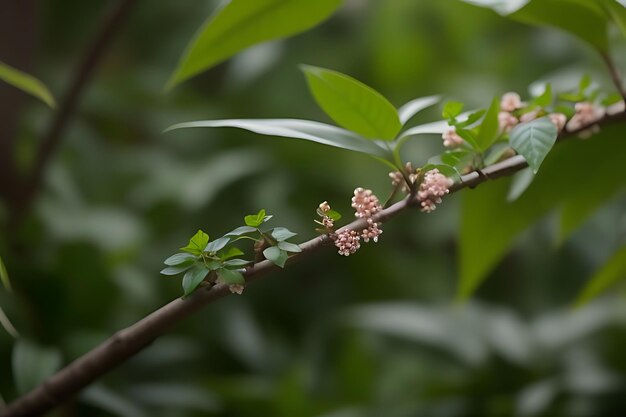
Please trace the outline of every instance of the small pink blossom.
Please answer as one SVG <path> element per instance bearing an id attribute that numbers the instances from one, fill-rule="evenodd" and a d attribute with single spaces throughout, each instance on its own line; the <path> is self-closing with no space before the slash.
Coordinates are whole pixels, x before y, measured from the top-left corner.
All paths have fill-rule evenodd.
<path id="1" fill-rule="evenodd" d="M 325 202 L 320 203 L 319 207 L 320 211 L 324 212 L 325 213 L 329 211 L 330 211 L 331 208 L 327 201 L 323 201 Z"/>
<path id="2" fill-rule="evenodd" d="M 330 229 L 334 227 L 334 222 L 331 218 L 327 216 L 323 216 L 322 221 L 323 226 L 329 229 Z"/>
<path id="3" fill-rule="evenodd" d="M 521 98 L 518 93 L 512 92 L 508 92 L 502 96 L 500 104 L 501 111 L 511 112 L 522 107 L 523 107 L 523 101 L 522 103 Z"/>
<path id="4" fill-rule="evenodd" d="M 378 223 L 374 222 L 371 218 L 368 221 L 368 227 L 362 231 L 361 236 L 365 243 L 370 242 L 370 238 L 374 243 L 378 243 L 378 238 L 383 231 L 379 227 Z"/>
<path id="5" fill-rule="evenodd" d="M 402 190 L 407 194 L 411 192 L 411 191 L 404 178 L 401 172 L 397 171 L 389 172 L 389 176 L 392 181 L 392 186 L 396 187 L 402 183 Z M 412 185 L 416 181 L 418 176 L 416 172 L 411 163 L 412 162 L 407 162 L 405 166 L 405 170 L 408 174 L 408 178 Z"/>
<path id="6" fill-rule="evenodd" d="M 623 100 L 608 106 L 606 109 L 606 114 L 609 115 L 615 115 L 623 112 L 626 111 L 626 108 L 625 101 Z"/>
<path id="7" fill-rule="evenodd" d="M 355 253 L 360 247 L 360 235 L 356 231 L 349 229 L 344 229 L 344 230 L 332 236 L 335 245 L 338 249 L 338 253 L 344 256 L 348 256 Z"/>
<path id="8" fill-rule="evenodd" d="M 372 191 L 368 189 L 364 189 L 359 187 L 354 190 L 354 197 L 352 197 L 352 206 L 355 210 L 355 216 L 359 218 L 368 218 L 382 210 L 382 207 L 379 202 L 378 198 L 374 195 Z"/>
<path id="9" fill-rule="evenodd" d="M 564 128 L 567 121 L 567 118 L 565 114 L 561 113 L 552 113 L 548 115 L 548 116 L 550 120 L 556 127 L 558 132 L 560 133 L 563 129 Z"/>
<path id="10" fill-rule="evenodd" d="M 463 144 L 463 139 L 457 134 L 455 126 L 448 126 L 444 131 L 442 135 L 443 145 L 448 148 L 457 148 Z"/>
<path id="11" fill-rule="evenodd" d="M 518 119 L 510 113 L 506 111 L 501 111 L 498 115 L 499 128 L 501 132 L 508 132 L 515 126 L 519 123 Z"/>
<path id="12" fill-rule="evenodd" d="M 567 124 L 566 127 L 568 131 L 573 131 L 578 130 L 583 127 L 594 123 L 604 116 L 604 109 L 589 102 L 580 102 L 575 104 L 575 110 L 576 112 Z"/>
<path id="13" fill-rule="evenodd" d="M 449 189 L 454 182 L 449 178 L 440 173 L 438 169 L 434 169 L 427 172 L 426 173 L 422 182 L 420 185 L 417 196 L 422 208 L 422 212 L 433 212 L 436 208 L 436 204 L 441 204 L 443 196 L 449 193 Z"/>
<path id="14" fill-rule="evenodd" d="M 232 284 L 228 286 L 231 293 L 241 295 L 243 292 L 245 288 L 246 287 L 242 284 Z"/>

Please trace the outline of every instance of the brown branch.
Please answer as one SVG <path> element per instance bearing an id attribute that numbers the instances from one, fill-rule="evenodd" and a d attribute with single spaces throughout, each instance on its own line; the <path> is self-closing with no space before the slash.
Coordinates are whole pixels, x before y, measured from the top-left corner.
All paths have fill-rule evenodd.
<path id="1" fill-rule="evenodd" d="M 162 307 L 131 326 L 118 332 L 94 349 L 75 360 L 29 393 L 19 398 L 0 412 L 0 417 L 11 417 L 40 415 L 61 403 L 98 378 L 139 352 L 177 323 L 208 304 L 230 294 L 228 286 L 221 284 L 211 287 L 203 287 L 186 299 L 177 299 Z M 479 172 L 475 171 L 463 176 L 461 181 L 451 188 L 451 193 L 466 188 L 472 188 L 486 181 L 510 175 L 526 167 L 527 164 L 523 157 L 518 155 L 485 168 Z M 419 205 L 414 196 L 410 196 L 392 205 L 374 216 L 374 221 L 384 223 L 404 212 Z M 255 281 L 265 273 L 276 269 L 275 265 L 266 259 L 246 269 L 244 273 L 247 283 Z M 290 257 L 288 263 L 292 263 L 313 252 L 330 242 L 327 236 L 321 236 L 301 244 L 302 254 Z M 626 120 L 626 112 L 617 115 L 607 116 L 596 124 L 606 124 Z M 357 230 L 365 228 L 367 224 L 365 220 L 359 219 L 342 228 Z M 561 135 L 559 140 L 574 136 L 580 131 L 591 127 L 587 125 L 581 129 Z"/>
<path id="2" fill-rule="evenodd" d="M 626 90 L 622 82 L 622 78 L 618 68 L 612 58 L 608 52 L 601 52 L 600 54 L 606 66 L 611 77 L 612 81 L 618 92 L 626 102 Z"/>
<path id="3" fill-rule="evenodd" d="M 94 73 L 113 37 L 137 0 L 119 0 L 115 5 L 105 16 L 94 38 L 87 47 L 85 55 L 77 67 L 71 83 L 47 132 L 43 138 L 37 153 L 32 171 L 20 196 L 14 203 L 13 215 L 17 217 L 10 222 L 15 225 L 20 223 L 21 218 L 27 213 L 42 183 L 46 167 L 62 141 L 64 132 L 75 110 L 84 90 Z"/>

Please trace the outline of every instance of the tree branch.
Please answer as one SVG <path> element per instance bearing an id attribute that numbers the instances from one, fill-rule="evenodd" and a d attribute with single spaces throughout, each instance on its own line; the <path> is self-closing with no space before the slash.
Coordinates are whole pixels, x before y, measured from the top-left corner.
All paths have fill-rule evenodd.
<path id="1" fill-rule="evenodd" d="M 47 132 L 43 138 L 37 153 L 32 171 L 21 194 L 16 201 L 12 202 L 15 206 L 12 213 L 15 217 L 10 223 L 17 225 L 28 211 L 42 183 L 46 167 L 63 139 L 63 134 L 80 99 L 81 95 L 94 73 L 114 35 L 130 11 L 136 0 L 119 0 L 115 6 L 106 14 L 95 37 L 87 47 L 85 56 L 76 68 L 75 74 L 64 98 Z"/>
<path id="2" fill-rule="evenodd" d="M 230 294 L 228 285 L 219 284 L 212 287 L 201 288 L 186 299 L 177 299 L 162 307 L 131 326 L 118 332 L 94 349 L 72 362 L 29 393 L 17 399 L 0 413 L 1 417 L 15 417 L 39 415 L 58 405 L 101 376 L 142 350 L 177 323 L 208 304 Z M 472 188 L 484 182 L 512 174 L 528 166 L 523 157 L 518 155 L 487 167 L 480 171 L 475 171 L 463 176 L 461 180 L 452 187 L 450 192 L 456 192 L 465 188 Z M 419 207 L 419 201 L 412 195 L 384 209 L 373 217 L 374 221 L 384 223 L 412 208 Z M 298 262 L 305 255 L 311 254 L 320 248 L 331 243 L 330 239 L 324 235 L 301 244 L 302 253 L 289 258 L 288 263 Z M 255 281 L 265 274 L 277 268 L 272 262 L 265 260 L 245 269 L 244 273 L 247 283 Z M 626 121 L 626 111 L 620 114 L 607 116 L 592 125 L 602 125 L 610 123 Z M 368 225 L 364 219 L 359 219 L 338 230 L 348 229 L 358 230 L 364 228 Z M 591 124 L 575 131 L 563 133 L 559 138 L 559 142 L 591 127 Z"/>

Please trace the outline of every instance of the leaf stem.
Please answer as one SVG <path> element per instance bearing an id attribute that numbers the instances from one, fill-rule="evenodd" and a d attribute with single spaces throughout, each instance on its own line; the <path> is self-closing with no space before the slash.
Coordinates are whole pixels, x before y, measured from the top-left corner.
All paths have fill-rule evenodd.
<path id="1" fill-rule="evenodd" d="M 626 90 L 622 82 L 622 78 L 620 72 L 615 63 L 613 59 L 608 52 L 599 52 L 608 70 L 611 77 L 613 83 L 617 89 L 618 92 L 626 103 Z"/>

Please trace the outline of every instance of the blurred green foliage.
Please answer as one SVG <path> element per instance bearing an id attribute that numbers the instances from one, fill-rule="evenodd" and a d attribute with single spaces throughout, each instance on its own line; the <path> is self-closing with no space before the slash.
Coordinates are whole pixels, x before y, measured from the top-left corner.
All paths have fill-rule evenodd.
<path id="1" fill-rule="evenodd" d="M 242 216 L 264 207 L 303 240 L 314 235 L 315 208 L 325 199 L 341 213 L 349 213 L 349 198 L 356 185 L 371 188 L 382 198 L 391 191 L 386 169 L 368 156 L 286 139 L 264 141 L 247 132 L 227 129 L 188 129 L 161 135 L 163 128 L 184 120 L 290 117 L 330 122 L 310 97 L 299 63 L 337 69 L 373 86 L 397 106 L 415 97 L 444 93 L 476 109 L 497 94 L 515 89 L 524 95 L 538 79 L 550 82 L 555 92 L 575 86 L 584 72 L 611 88 L 600 59 L 593 51 L 562 32 L 517 24 L 490 11 L 453 0 L 348 0 L 331 19 L 315 29 L 290 39 L 257 46 L 164 94 L 162 90 L 191 36 L 216 6 L 216 2 L 189 0 L 181 2 L 139 3 L 89 87 L 23 227 L 11 233 L 6 201 L 0 201 L 0 252 L 11 277 L 14 293 L 0 292 L 0 305 L 23 336 L 32 341 L 26 353 L 70 360 L 180 294 L 180 280 L 158 275 L 163 260 L 200 228 L 218 237 L 240 224 Z M 497 193 L 505 207 L 506 181 L 452 196 L 432 215 L 409 214 L 385 226 L 381 241 L 346 259 L 326 250 L 202 311 L 94 385 L 57 413 L 61 415 L 350 417 L 355 416 L 622 416 L 626 408 L 625 311 L 622 291 L 573 311 L 569 306 L 589 277 L 623 246 L 626 229 L 624 182 L 607 192 L 596 186 L 623 178 L 619 155 L 608 152 L 570 170 L 594 204 L 583 198 L 569 178 L 554 174 L 554 182 L 573 184 L 567 199 L 552 202 L 574 209 L 584 207 L 589 219 L 572 214 L 579 228 L 566 227 L 568 239 L 558 233 L 560 219 L 551 214 L 550 190 L 540 192 L 540 176 L 515 204 L 537 213 L 538 224 L 523 223 L 507 243 L 512 249 L 466 306 L 453 305 L 457 284 L 456 248 L 461 200 Z M 38 4 L 38 46 L 31 74 L 46 80 L 55 96 L 60 96 L 107 1 L 56 0 Z M 19 119 L 15 163 L 26 172 L 50 120 L 50 109 L 28 101 Z M 19 393 L 11 368 L 15 340 L 0 332 L 0 393 L 7 402 Z M 432 135 L 406 144 L 407 158 L 421 164 L 442 149 L 440 138 Z M 495 211 L 477 234 L 506 234 L 495 221 L 504 212 Z M 438 119 L 442 109 L 434 107 L 416 116 L 415 123 Z M 619 42 L 614 55 L 626 69 L 626 48 Z M 567 144 L 560 154 L 578 152 Z"/>

